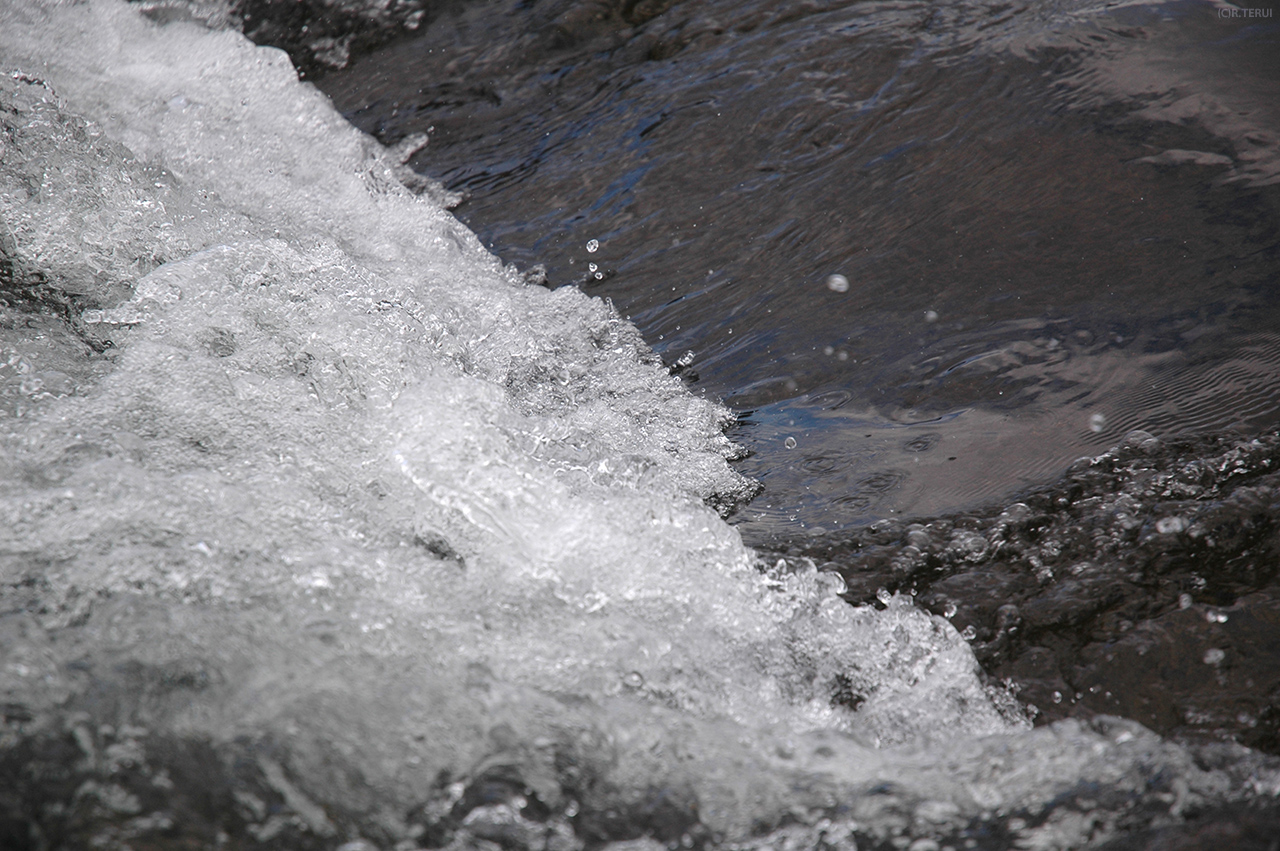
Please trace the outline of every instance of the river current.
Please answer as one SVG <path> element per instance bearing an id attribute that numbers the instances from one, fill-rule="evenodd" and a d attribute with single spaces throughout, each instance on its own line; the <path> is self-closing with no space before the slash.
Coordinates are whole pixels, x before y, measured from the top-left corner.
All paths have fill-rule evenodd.
<path id="1" fill-rule="evenodd" d="M 1276 435 L 1277 70 L 1273 13 L 1211 4 L 627 3 L 32 2 L 0 5 L 0 838 L 3 847 L 589 850 L 1271 847 L 1279 792 L 1280 437 Z"/>
<path id="2" fill-rule="evenodd" d="M 1135 430 L 1166 440 L 1254 438 L 1280 423 L 1280 164 L 1280 29 L 1269 14 L 1201 3 L 767 3 L 465 4 L 435 17 L 421 34 L 360 58 L 319 82 L 349 119 L 390 145 L 414 133 L 431 138 L 408 162 L 461 196 L 456 211 L 500 257 L 545 271 L 547 287 L 572 286 L 611 299 L 690 385 L 735 409 L 733 437 L 752 453 L 735 467 L 763 483 L 764 491 L 730 518 L 748 541 L 784 556 L 807 555 L 843 574 L 858 601 L 874 602 L 877 590 L 915 590 L 932 610 L 976 631 L 988 672 L 1017 680 L 1043 719 L 1116 708 L 1167 731 L 1216 730 L 1270 741 L 1271 686 L 1221 686 L 1179 661 L 1157 687 L 1127 668 L 1101 672 L 1130 628 L 1177 609 L 1180 593 L 1225 606 L 1271 583 L 1274 547 L 1210 558 L 1166 541 L 1159 568 L 1134 553 L 1140 529 L 1117 530 L 1115 500 L 1125 489 L 1113 478 L 1082 501 L 1064 472 L 1076 458 L 1099 455 Z M 992 537 L 990 518 L 1011 502 L 1023 505 L 1026 542 L 1048 539 L 1036 552 Z M 1169 474 L 1189 459 L 1155 441 L 1146 457 Z M 1233 592 L 1205 594 L 1216 573 L 1258 573 Z M 1182 508 L 1147 505 L 1131 513 L 1149 525 Z M 1184 695 L 1171 705 L 1153 694 L 1176 683 Z M 1261 647 L 1241 667 L 1271 670 Z M 1169 653 L 1203 655 L 1214 640 L 1200 635 L 1194 648 Z M 1017 501 L 1049 485 L 1035 512 Z M 982 532 L 981 550 L 965 551 L 965 536 Z"/>
<path id="3" fill-rule="evenodd" d="M 432 139 L 409 163 L 467 196 L 456 211 L 498 255 L 523 266 L 545 265 L 549 286 L 572 285 L 613 300 L 671 365 L 691 353 L 700 388 L 734 408 L 741 422 L 732 435 L 753 453 L 738 469 L 764 482 L 765 494 L 734 518 L 749 542 L 973 508 L 1058 476 L 1077 456 L 1097 454 L 1137 427 L 1162 436 L 1234 429 L 1251 436 L 1280 422 L 1280 301 L 1277 297 L 1280 56 L 1275 18 L 1228 18 L 1211 4 L 748 2 L 695 1 L 625 5 L 561 3 L 465 4 L 433 21 L 420 35 L 364 58 L 319 83 L 351 121 L 389 144 L 417 132 Z"/>

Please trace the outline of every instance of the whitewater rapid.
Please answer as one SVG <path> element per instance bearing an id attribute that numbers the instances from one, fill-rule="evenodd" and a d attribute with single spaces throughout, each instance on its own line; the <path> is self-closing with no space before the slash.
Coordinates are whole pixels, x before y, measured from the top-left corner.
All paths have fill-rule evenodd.
<path id="1" fill-rule="evenodd" d="M 730 412 L 687 391 L 611 306 L 569 287 L 549 292 L 500 262 L 429 195 L 415 195 L 396 179 L 396 159 L 345 122 L 277 50 L 189 23 L 155 24 L 121 1 L 12 3 L 0 8 L 0 212 L 10 305 L 0 351 L 0 536 L 5 604 L 0 682 L 10 756 L 39 736 L 69 734 L 85 754 L 102 835 L 140 836 L 161 823 L 122 777 L 129 765 L 165 796 L 163 741 L 194 741 L 249 762 L 257 791 L 242 791 L 232 817 L 256 838 L 301 835 L 401 847 L 486 840 L 539 849 L 638 837 L 728 843 L 797 830 L 807 844 L 871 837 L 934 841 L 991 818 L 1036 847 L 1079 847 L 1131 826 L 1174 823 L 1193 808 L 1277 794 L 1276 766 L 1243 748 L 1223 745 L 1194 753 L 1121 719 L 1033 729 L 1007 688 L 984 682 L 969 646 L 948 621 L 887 594 L 880 608 L 848 606 L 839 579 L 805 564 L 763 565 L 711 506 L 748 499 L 754 487 L 727 464 L 740 451 L 723 436 Z M 107 757 L 128 743 L 132 762 Z"/>

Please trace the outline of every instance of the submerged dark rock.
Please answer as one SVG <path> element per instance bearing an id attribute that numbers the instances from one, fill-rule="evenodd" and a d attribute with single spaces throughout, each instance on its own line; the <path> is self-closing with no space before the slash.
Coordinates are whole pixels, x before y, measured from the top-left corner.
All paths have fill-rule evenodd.
<path id="1" fill-rule="evenodd" d="M 238 29 L 258 44 L 279 47 L 287 52 L 302 76 L 319 76 L 327 71 L 346 67 L 354 54 L 386 42 L 402 34 L 416 30 L 445 4 L 435 4 L 420 0 L 250 0 L 129 0 L 139 5 L 146 16 L 160 23 L 184 21 L 197 23 L 216 29 L 230 27 Z"/>
<path id="2" fill-rule="evenodd" d="M 112 849 L 271 848 L 294 851 L 445 848 L 520 851 L 581 851 L 610 842 L 636 840 L 635 848 L 729 848 L 756 851 L 777 847 L 843 849 L 959 848 L 999 851 L 1037 841 L 1052 843 L 1063 823 L 1092 822 L 1100 835 L 1121 834 L 1103 847 L 1115 851 L 1150 849 L 1272 849 L 1280 808 L 1258 801 L 1205 806 L 1173 777 L 1152 776 L 1147 796 L 1133 797 L 1089 783 L 1063 793 L 1051 806 L 1037 810 L 992 811 L 959 828 L 938 834 L 932 823 L 952 815 L 942 802 L 919 799 L 889 782 L 830 808 L 795 812 L 782 823 L 760 823 L 760 837 L 727 844 L 699 821 L 697 796 L 681 788 L 653 788 L 624 793 L 603 781 L 601 760 L 568 738 L 551 746 L 550 776 L 528 777 L 498 750 L 469 776 L 440 775 L 417 804 L 402 812 L 375 804 L 363 778 L 332 751 L 317 755 L 284 741 L 246 738 L 220 744 L 201 737 L 182 737 L 138 725 L 136 700 L 108 685 L 114 718 L 99 701 L 79 701 L 91 711 L 69 711 L 43 725 L 7 715 L 0 752 L 0 844 L 10 851 L 79 847 Z M 1228 762 L 1236 756 L 1210 744 L 1197 752 L 1202 763 Z M 315 794 L 327 782 L 347 788 L 346 801 Z M 1117 719 L 1098 719 L 1102 730 Z"/>
<path id="3" fill-rule="evenodd" d="M 169 252 L 182 250 L 161 229 L 172 176 L 143 164 L 91 123 L 64 110 L 53 87 L 34 77 L 19 73 L 0 76 L 0 309 L 57 315 L 70 323 L 84 309 L 114 306 L 131 295 L 133 282 L 165 261 Z"/>
<path id="4" fill-rule="evenodd" d="M 1020 698 L 1037 707 L 1041 723 L 1070 716 L 1125 715 L 1168 735 L 1233 739 L 1272 753 L 1280 753 L 1280 655 L 1273 640 L 1280 626 L 1280 438 L 1275 431 L 1250 440 L 1228 435 L 1179 437 L 1163 441 L 1137 431 L 1107 453 L 1076 462 L 1062 478 L 1002 508 L 905 523 L 885 521 L 867 528 L 773 547 L 780 556 L 809 558 L 844 576 L 852 603 L 874 603 L 880 590 L 909 592 L 929 611 L 947 616 L 971 637 L 975 653 L 989 676 L 1017 684 Z"/>

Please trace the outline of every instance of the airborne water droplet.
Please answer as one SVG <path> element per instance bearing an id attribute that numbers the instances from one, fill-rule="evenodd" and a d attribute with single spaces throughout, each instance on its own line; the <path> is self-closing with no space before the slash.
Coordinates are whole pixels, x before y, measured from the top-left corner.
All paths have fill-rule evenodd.
<path id="1" fill-rule="evenodd" d="M 839 293 L 846 293 L 849 289 L 849 281 L 844 275 L 838 274 L 832 274 L 826 278 L 826 285 L 831 291 Z"/>
<path id="2" fill-rule="evenodd" d="M 589 253 L 593 253 L 597 251 L 599 247 L 599 241 L 595 239 L 591 239 L 586 243 L 586 248 Z"/>
<path id="3" fill-rule="evenodd" d="M 787 449 L 793 449 L 797 447 L 797 440 L 793 437 L 789 436 L 785 439 L 784 444 Z"/>

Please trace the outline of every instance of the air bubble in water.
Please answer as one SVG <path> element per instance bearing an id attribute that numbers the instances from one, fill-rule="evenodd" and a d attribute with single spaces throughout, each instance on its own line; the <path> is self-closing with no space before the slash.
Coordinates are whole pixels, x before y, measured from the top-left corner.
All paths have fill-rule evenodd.
<path id="1" fill-rule="evenodd" d="M 787 449 L 793 449 L 797 447 L 797 440 L 793 437 L 789 436 L 785 439 L 784 444 Z"/>
<path id="2" fill-rule="evenodd" d="M 593 253 L 597 251 L 599 247 L 599 241 L 595 239 L 591 239 L 586 243 L 586 248 L 589 253 Z"/>
<path id="3" fill-rule="evenodd" d="M 877 599 L 883 604 L 887 605 L 892 598 L 892 594 L 885 588 L 879 588 L 876 593 Z"/>
<path id="4" fill-rule="evenodd" d="M 965 628 L 961 633 L 961 637 L 967 641 L 971 641 L 975 639 L 977 634 L 975 628 L 972 624 L 965 627 Z"/>
<path id="5" fill-rule="evenodd" d="M 643 675 L 636 671 L 633 671 L 626 674 L 623 678 L 623 684 L 630 689 L 638 689 L 642 687 L 645 681 Z"/>
<path id="6" fill-rule="evenodd" d="M 935 323 L 939 318 L 939 314 L 933 310 L 927 310 L 924 314 L 924 321 L 927 323 Z"/>
<path id="7" fill-rule="evenodd" d="M 948 602 L 943 613 L 945 618 L 950 619 L 954 617 L 958 611 L 957 606 L 954 602 Z"/>
<path id="8" fill-rule="evenodd" d="M 1107 420 L 1105 416 L 1099 413 L 1094 413 L 1089 418 L 1089 429 L 1095 433 L 1099 433 L 1105 429 Z"/>
<path id="9" fill-rule="evenodd" d="M 831 291 L 839 293 L 846 293 L 849 289 L 849 281 L 844 275 L 838 274 L 832 274 L 826 278 L 826 285 Z"/>

